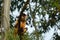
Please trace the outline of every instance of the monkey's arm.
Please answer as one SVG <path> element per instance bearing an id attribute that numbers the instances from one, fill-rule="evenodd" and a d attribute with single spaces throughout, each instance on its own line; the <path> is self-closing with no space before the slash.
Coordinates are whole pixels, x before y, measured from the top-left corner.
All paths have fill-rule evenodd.
<path id="1" fill-rule="evenodd" d="M 15 38 L 18 33 L 18 21 L 16 20 L 14 28 L 14 36 Z"/>
<path id="2" fill-rule="evenodd" d="M 15 28 L 14 26 L 14 36 L 15 38 L 18 33 L 18 28 L 17 27 Z"/>

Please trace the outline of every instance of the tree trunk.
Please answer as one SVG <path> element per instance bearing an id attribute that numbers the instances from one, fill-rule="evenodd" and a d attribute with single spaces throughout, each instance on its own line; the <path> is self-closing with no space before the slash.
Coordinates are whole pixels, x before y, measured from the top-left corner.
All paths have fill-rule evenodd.
<path id="1" fill-rule="evenodd" d="M 10 15 L 9 17 L 10 13 L 9 15 L 10 11 L 10 6 L 11 0 L 3 0 L 2 14 L 3 18 L 2 24 L 2 28 L 4 28 L 4 32 L 2 34 L 4 38 L 1 40 L 6 40 L 5 35 L 7 34 L 5 32 L 9 30 L 10 24 Z"/>
<path id="2" fill-rule="evenodd" d="M 3 21 L 4 25 L 4 26 L 6 30 L 9 29 L 10 25 L 10 15 L 9 17 L 10 13 L 9 15 L 10 11 L 10 4 L 11 0 L 4 0 L 3 7 L 3 17 L 4 15 L 3 19 L 4 23 Z"/>

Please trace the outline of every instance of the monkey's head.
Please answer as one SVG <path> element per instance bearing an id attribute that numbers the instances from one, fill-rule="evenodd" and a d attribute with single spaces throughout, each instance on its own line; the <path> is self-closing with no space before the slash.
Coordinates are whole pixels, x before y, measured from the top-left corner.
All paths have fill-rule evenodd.
<path id="1" fill-rule="evenodd" d="M 21 20 L 26 20 L 27 19 L 27 15 L 23 13 L 22 15 L 21 13 Z"/>

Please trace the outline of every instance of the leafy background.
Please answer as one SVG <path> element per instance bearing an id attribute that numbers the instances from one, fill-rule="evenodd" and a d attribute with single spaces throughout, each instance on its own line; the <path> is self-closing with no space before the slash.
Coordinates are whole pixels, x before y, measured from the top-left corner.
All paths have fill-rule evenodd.
<path id="1" fill-rule="evenodd" d="M 26 23 L 28 27 L 28 29 L 31 28 L 35 27 L 34 28 L 34 30 L 31 34 L 27 32 L 25 37 L 30 37 L 25 40 L 59 40 L 60 40 L 60 0 L 30 0 L 30 1 L 25 11 L 24 10 L 25 14 L 27 11 L 27 17 L 28 15 L 27 22 L 28 23 Z M 16 9 L 18 13 L 20 13 L 23 6 L 26 0 L 11 0 L 11 4 L 10 11 L 12 15 L 11 14 L 10 17 L 11 21 L 10 19 L 11 30 L 13 27 L 14 29 L 13 24 L 15 22 L 15 18 L 17 17 L 12 16 L 17 13 L 14 13 L 14 12 Z M 0 9 L 2 5 L 2 0 L 0 2 Z M 12 37 L 11 39 L 13 39 Z M 47 38 L 48 38 L 49 39 L 47 39 Z M 16 16 L 16 15 L 15 15 L 15 16 Z"/>

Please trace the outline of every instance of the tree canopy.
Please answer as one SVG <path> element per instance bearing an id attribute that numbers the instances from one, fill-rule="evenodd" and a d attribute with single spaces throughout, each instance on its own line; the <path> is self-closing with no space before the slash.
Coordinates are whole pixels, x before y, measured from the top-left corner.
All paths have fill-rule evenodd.
<path id="1" fill-rule="evenodd" d="M 31 26 L 31 29 L 33 27 L 35 28 L 35 31 L 32 33 L 31 37 L 32 37 L 32 40 L 39 40 L 39 37 L 42 35 L 42 33 L 45 33 L 50 30 L 51 28 L 54 28 L 55 31 L 58 29 L 58 30 L 60 30 L 60 24 L 59 23 L 60 23 L 60 0 L 30 0 L 29 4 L 27 5 L 26 9 L 24 11 L 22 10 L 25 3 L 27 2 L 25 0 L 11 0 L 11 6 L 10 6 L 10 10 L 12 14 L 15 10 L 18 9 L 19 15 L 21 13 L 21 11 L 23 11 L 23 12 L 26 11 L 27 12 L 27 16 L 29 17 L 27 18 L 27 23 L 26 24 Z M 11 16 L 11 21 L 10 22 L 11 22 L 11 26 L 14 26 L 12 24 L 15 20 L 13 20 L 14 19 L 14 17 L 10 15 Z M 55 40 L 58 40 L 60 38 L 60 36 L 58 36 L 58 34 L 54 34 L 56 37 Z M 0 10 L 2 5 L 2 0 L 0 1 Z M 32 35 L 34 36 L 32 37 Z M 57 29 L 56 28 L 57 27 Z M 36 38 L 35 37 L 36 37 Z M 34 39 L 35 38 L 35 39 Z"/>

